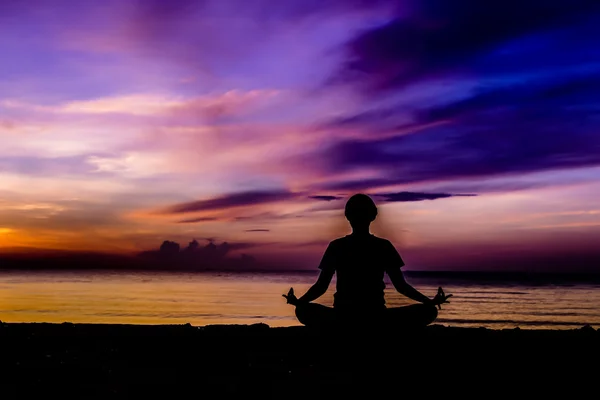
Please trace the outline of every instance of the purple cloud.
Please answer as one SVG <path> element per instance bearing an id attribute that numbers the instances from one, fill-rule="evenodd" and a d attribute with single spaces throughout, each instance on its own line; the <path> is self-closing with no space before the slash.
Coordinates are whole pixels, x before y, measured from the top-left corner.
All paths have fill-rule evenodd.
<path id="1" fill-rule="evenodd" d="M 212 84 L 218 84 L 225 71 L 232 71 L 232 67 L 239 59 L 248 68 L 269 68 L 277 62 L 281 63 L 282 59 L 271 54 L 262 54 L 265 48 L 265 43 L 277 38 L 282 38 L 288 29 L 294 29 L 297 25 L 305 22 L 318 24 L 352 12 L 367 10 L 371 11 L 376 8 L 389 8 L 389 0 L 326 0 L 322 1 L 292 0 L 280 2 L 275 1 L 211 0 L 177 0 L 169 1 L 151 0 L 136 2 L 127 25 L 127 34 L 125 39 L 133 42 L 135 47 L 145 54 L 151 54 L 192 68 L 197 72 L 203 72 L 204 81 L 213 80 Z M 253 65 L 254 59 L 260 59 L 260 63 Z M 278 76 L 281 71 L 273 70 Z"/>
<path id="2" fill-rule="evenodd" d="M 257 232 L 270 232 L 270 229 L 248 229 L 250 230 L 245 230 L 245 232 L 250 232 L 248 233 Z"/>
<path id="3" fill-rule="evenodd" d="M 331 201 L 340 200 L 344 198 L 339 196 L 325 195 L 316 195 L 314 196 L 309 196 L 310 199 L 318 200 L 323 201 L 327 201 L 327 202 Z"/>
<path id="4" fill-rule="evenodd" d="M 399 184 L 471 178 L 488 178 L 494 176 L 516 176 L 527 173 L 600 165 L 600 137 L 596 133 L 600 127 L 597 105 L 600 88 L 600 71 L 591 71 L 586 74 L 563 73 L 561 78 L 539 78 L 517 84 L 482 89 L 461 100 L 422 108 L 414 113 L 414 119 L 426 127 L 409 134 L 400 134 L 379 139 L 365 135 L 364 139 L 340 140 L 323 153 L 314 157 L 314 162 L 321 163 L 327 171 L 336 173 L 367 168 L 380 171 L 380 176 L 364 180 L 334 181 L 321 186 L 320 190 L 361 190 Z M 347 117 L 340 127 L 353 123 L 366 133 L 379 130 L 380 122 L 370 113 L 359 113 L 356 118 Z"/>
<path id="5" fill-rule="evenodd" d="M 525 2 L 514 0 L 505 1 L 495 0 L 483 2 L 475 0 L 460 0 L 449 3 L 435 0 L 412 2 L 412 12 L 407 15 L 405 11 L 392 21 L 362 33 L 347 44 L 348 59 L 334 80 L 357 84 L 360 88 L 378 92 L 400 87 L 419 79 L 464 71 L 473 71 L 474 65 L 469 65 L 475 58 L 506 42 L 525 35 L 558 27 L 581 20 L 600 10 L 600 3 L 594 0 L 576 0 L 570 3 L 536 0 Z"/>
<path id="6" fill-rule="evenodd" d="M 258 220 L 262 221 L 267 220 L 286 220 L 298 218 L 303 218 L 304 215 L 296 213 L 291 213 L 293 214 L 287 213 L 281 214 L 270 212 L 262 212 L 260 213 L 251 215 L 239 216 L 234 218 L 235 221 L 251 221 Z"/>
<path id="7" fill-rule="evenodd" d="M 569 74 L 565 76 L 548 79 L 532 79 L 527 82 L 514 85 L 483 89 L 475 92 L 470 96 L 462 100 L 422 109 L 416 112 L 417 119 L 423 123 L 429 123 L 444 120 L 460 121 L 475 117 L 490 117 L 494 118 L 494 114 L 510 109 L 520 109 L 536 111 L 539 116 L 543 116 L 542 110 L 548 110 L 548 114 L 554 114 L 553 108 L 566 114 L 564 110 L 559 110 L 566 105 L 575 106 L 587 106 L 595 101 L 600 90 L 600 69 L 584 74 Z M 593 116 L 596 112 L 594 108 L 582 109 L 582 111 L 587 113 L 589 117 Z"/>
<path id="8" fill-rule="evenodd" d="M 235 193 L 205 200 L 182 203 L 169 207 L 164 212 L 168 214 L 177 214 L 201 211 L 207 211 L 225 209 L 252 205 L 265 204 L 294 198 L 296 194 L 286 191 L 250 191 L 246 192 Z"/>
<path id="9" fill-rule="evenodd" d="M 427 200 L 433 200 L 454 197 L 477 196 L 474 194 L 460 194 L 438 193 L 409 192 L 408 192 L 399 192 L 395 193 L 382 193 L 373 195 L 382 198 L 386 202 L 411 202 Z"/>
<path id="10" fill-rule="evenodd" d="M 0 157 L 0 172 L 6 172 L 34 176 L 50 176 L 73 175 L 84 175 L 93 173 L 97 169 L 91 164 L 87 162 L 89 155 L 79 155 L 77 156 L 49 157 L 23 156 L 8 156 Z"/>
<path id="11" fill-rule="evenodd" d="M 211 217 L 197 217 L 199 218 L 194 218 L 186 219 L 178 221 L 178 223 L 191 223 L 206 222 L 217 221 L 218 219 L 219 218 Z"/>
<path id="12" fill-rule="evenodd" d="M 270 1 L 255 1 L 233 0 L 229 1 L 215 0 L 173 0 L 166 2 L 159 0 L 149 0 L 138 3 L 138 12 L 141 19 L 151 21 L 153 29 L 159 30 L 166 27 L 177 28 L 170 25 L 179 23 L 187 18 L 195 16 L 194 12 L 199 11 L 207 16 L 219 15 L 224 16 L 233 15 L 237 13 L 245 15 L 250 19 L 255 19 L 267 24 L 278 24 L 282 22 L 296 22 L 315 15 L 321 15 L 331 17 L 348 11 L 369 10 L 379 6 L 389 7 L 390 4 L 399 4 L 398 0 L 323 0 L 319 1 L 305 0 L 288 0 L 284 2 Z"/>
<path id="13" fill-rule="evenodd" d="M 375 168 L 381 171 L 382 178 L 367 182 L 357 181 L 334 183 L 332 189 L 348 188 L 358 186 L 378 186 L 473 177 L 486 177 L 507 174 L 517 174 L 547 170 L 600 165 L 600 137 L 596 134 L 598 125 L 587 112 L 575 110 L 556 111 L 552 114 L 547 111 L 520 109 L 500 113 L 484 122 L 476 118 L 456 126 L 445 126 L 428 129 L 416 134 L 371 141 L 346 140 L 339 143 L 329 149 L 325 163 L 330 172 L 339 172 L 364 168 Z"/>
<path id="14" fill-rule="evenodd" d="M 319 190 L 346 191 L 352 192 L 363 191 L 369 189 L 382 187 L 396 184 L 396 180 L 383 177 L 382 178 L 364 179 L 341 180 L 333 179 L 318 186 Z M 335 163 L 328 161 L 324 168 L 327 169 L 332 168 Z M 332 150 L 337 152 L 337 147 Z"/>
<path id="15" fill-rule="evenodd" d="M 297 199 L 305 197 L 300 194 L 283 191 L 274 191 L 272 192 L 244 192 L 203 200 L 178 204 L 167 208 L 163 213 L 170 214 L 179 214 L 204 211 L 210 211 L 263 204 Z M 432 193 L 410 192 L 402 192 L 398 193 L 381 193 L 375 195 L 388 202 L 403 201 L 414 201 L 438 199 L 456 196 L 473 196 L 462 194 Z M 271 219 L 283 219 L 298 218 L 302 217 L 304 213 L 323 210 L 338 209 L 337 205 L 332 209 L 328 204 L 326 208 L 318 207 L 305 210 L 297 215 L 293 214 L 278 215 L 267 212 L 251 216 L 241 216 L 235 217 L 235 221 L 245 221 Z M 215 217 L 198 217 L 177 221 L 180 223 L 193 223 L 219 220 Z M 332 201 L 341 199 L 344 197 L 332 196 L 311 196 L 308 198 L 313 198 L 328 203 Z M 265 232 L 268 230 L 262 229 L 250 229 L 245 232 Z"/>

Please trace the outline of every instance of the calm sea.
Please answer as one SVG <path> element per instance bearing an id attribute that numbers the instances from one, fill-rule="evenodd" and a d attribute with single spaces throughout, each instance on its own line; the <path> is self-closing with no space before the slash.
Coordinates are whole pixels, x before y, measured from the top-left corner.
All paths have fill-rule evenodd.
<path id="1" fill-rule="evenodd" d="M 291 308 L 280 295 L 293 286 L 300 295 L 315 281 L 315 274 L 295 273 L 230 274 L 224 273 L 178 273 L 138 272 L 126 273 L 92 272 L 44 273 L 0 272 L 0 320 L 7 322 L 56 322 L 95 323 L 168 324 L 190 323 L 194 325 L 219 324 L 249 324 L 263 322 L 271 326 L 285 326 L 298 325 Z M 455 294 L 450 304 L 444 306 L 437 323 L 450 326 L 501 328 L 539 328 L 568 329 L 588 324 L 600 328 L 600 285 L 586 283 L 558 284 L 523 282 L 497 282 L 488 280 L 439 278 L 435 276 L 406 278 L 409 282 L 427 295 L 434 295 L 439 284 L 449 293 Z M 388 287 L 386 294 L 388 306 L 399 306 L 412 303 Z M 319 302 L 332 305 L 334 286 L 333 282 L 329 291 Z"/>

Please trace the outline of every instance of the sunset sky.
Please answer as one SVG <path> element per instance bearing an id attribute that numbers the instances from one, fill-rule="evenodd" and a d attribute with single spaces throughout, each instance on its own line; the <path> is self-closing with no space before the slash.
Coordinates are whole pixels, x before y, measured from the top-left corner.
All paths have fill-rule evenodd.
<path id="1" fill-rule="evenodd" d="M 344 0 L 102 0 L 0 0 L 0 250 L 10 252 L 36 248 L 131 253 L 158 247 L 163 240 L 231 242 L 240 251 L 313 269 L 328 241 L 348 231 L 343 218 L 343 202 L 354 192 L 368 193 L 377 201 L 381 215 L 373 231 L 391 239 L 412 269 L 483 268 L 600 269 L 600 3 L 596 0 L 545 1 L 481 0 L 426 1 Z"/>

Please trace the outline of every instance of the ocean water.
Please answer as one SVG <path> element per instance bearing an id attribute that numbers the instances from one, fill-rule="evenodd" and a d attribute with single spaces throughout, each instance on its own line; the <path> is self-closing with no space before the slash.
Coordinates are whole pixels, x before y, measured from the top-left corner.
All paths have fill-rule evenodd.
<path id="1" fill-rule="evenodd" d="M 238 274 L 226 273 L 94 272 L 29 273 L 17 272 L 0 272 L 0 320 L 7 322 L 58 322 L 91 323 L 166 324 L 190 323 L 197 326 L 212 324 L 249 324 L 262 322 L 272 326 L 286 326 L 299 325 L 294 316 L 293 307 L 286 304 L 281 295 L 293 286 L 299 296 L 314 282 L 316 275 L 304 273 L 270 273 Z M 451 326 L 471 327 L 541 329 L 571 329 L 588 324 L 600 328 L 600 285 L 596 283 L 545 284 L 528 282 L 441 278 L 436 276 L 418 277 L 407 276 L 407 280 L 426 295 L 433 296 L 440 284 L 447 293 L 452 293 L 451 303 L 443 306 L 436 323 Z M 407 305 L 413 302 L 396 293 L 389 284 L 385 295 L 389 307 Z M 331 306 L 335 285 L 333 281 L 328 293 L 318 301 Z"/>

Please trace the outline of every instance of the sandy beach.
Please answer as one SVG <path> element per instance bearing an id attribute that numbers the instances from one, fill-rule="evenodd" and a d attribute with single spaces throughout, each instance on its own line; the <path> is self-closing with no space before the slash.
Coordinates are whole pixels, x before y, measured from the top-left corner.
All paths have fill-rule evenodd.
<path id="1" fill-rule="evenodd" d="M 446 327 L 434 325 L 417 332 L 371 332 L 359 329 L 342 332 L 315 332 L 302 327 L 270 328 L 266 325 L 213 325 L 202 327 L 187 325 L 152 326 L 146 325 L 56 324 L 4 324 L 0 325 L 2 384 L 1 392 L 4 399 L 42 397 L 61 398 L 176 398 L 181 396 L 199 398 L 267 398 L 296 399 L 341 398 L 351 395 L 355 398 L 401 398 L 410 395 L 474 395 L 494 398 L 500 395 L 528 395 L 584 393 L 596 387 L 599 371 L 600 333 L 591 327 L 569 330 L 498 330 Z"/>

